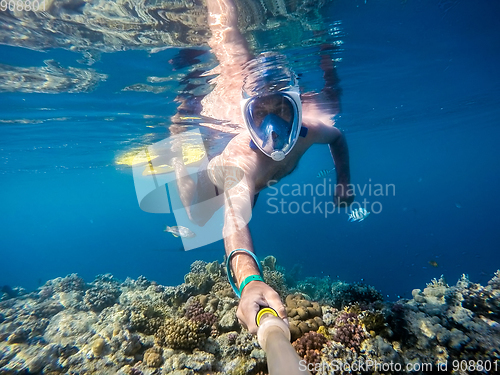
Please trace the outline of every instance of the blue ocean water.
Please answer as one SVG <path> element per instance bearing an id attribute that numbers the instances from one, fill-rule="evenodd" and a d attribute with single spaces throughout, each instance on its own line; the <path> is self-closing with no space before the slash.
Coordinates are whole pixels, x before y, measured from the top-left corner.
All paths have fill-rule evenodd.
<path id="1" fill-rule="evenodd" d="M 500 266 L 498 219 L 499 148 L 500 76 L 498 69 L 499 5 L 498 1 L 365 1 L 339 0 L 328 5 L 329 18 L 342 25 L 342 48 L 337 68 L 343 92 L 338 126 L 346 133 L 350 149 L 352 182 L 367 189 L 356 194 L 358 203 L 365 199 L 372 214 L 360 223 L 349 223 L 345 212 L 328 215 L 321 213 L 290 213 L 292 197 L 282 196 L 286 203 L 275 213 L 270 189 L 261 193 L 250 226 L 258 256 L 274 255 L 287 270 L 300 263 L 304 276 L 328 276 L 349 282 L 363 281 L 374 286 L 391 300 L 410 296 L 412 288 L 423 288 L 427 282 L 442 275 L 452 284 L 465 272 L 475 282 L 486 283 Z M 174 225 L 172 215 L 146 213 L 139 209 L 131 169 L 115 164 L 119 156 L 140 144 L 158 141 L 168 136 L 165 126 L 175 111 L 176 82 L 183 77 L 167 62 L 178 53 L 178 48 L 169 48 L 153 54 L 148 49 L 101 53 L 89 69 L 106 77 L 86 92 L 30 93 L 2 88 L 0 95 L 0 208 L 0 283 L 33 289 L 50 279 L 76 272 L 89 282 L 96 274 L 111 273 L 121 279 L 143 275 L 164 285 L 179 285 L 193 260 L 223 260 L 223 241 L 186 253 L 180 240 L 162 231 L 166 225 Z M 0 45 L 1 80 L 14 86 L 18 82 L 6 73 L 5 66 L 24 68 L 43 66 L 46 60 L 55 60 L 61 67 L 89 68 L 81 53 L 62 48 L 37 51 L 17 46 Z M 301 161 L 297 170 L 276 187 L 290 194 L 294 184 L 320 183 L 316 176 L 320 169 L 333 167 L 326 147 L 315 146 Z M 147 82 L 147 77 L 171 77 L 161 92 L 122 90 L 126 87 Z M 292 199 L 301 205 L 312 197 L 300 196 Z M 373 192 L 382 185 L 384 194 Z"/>

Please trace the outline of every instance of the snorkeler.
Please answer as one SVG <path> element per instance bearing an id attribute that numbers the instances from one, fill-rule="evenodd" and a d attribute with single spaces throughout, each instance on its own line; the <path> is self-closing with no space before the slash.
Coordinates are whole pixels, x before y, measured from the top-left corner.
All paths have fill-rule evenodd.
<path id="1" fill-rule="evenodd" d="M 287 317 L 285 308 L 277 292 L 264 282 L 254 249 L 243 207 L 253 207 L 257 194 L 271 184 L 275 183 L 292 172 L 305 152 L 314 144 L 328 144 L 335 164 L 337 179 L 334 199 L 336 205 L 350 205 L 355 198 L 347 187 L 350 182 L 348 147 L 344 135 L 335 127 L 334 117 L 339 112 L 338 81 L 331 58 L 328 53 L 333 47 L 326 45 L 322 46 L 321 67 L 324 73 L 325 87 L 320 93 L 300 93 L 296 75 L 287 67 L 284 56 L 274 53 L 264 53 L 254 58 L 250 53 L 246 41 L 237 27 L 237 9 L 232 0 L 207 0 L 208 20 L 212 34 L 209 44 L 219 63 L 214 89 L 201 100 L 203 116 L 225 121 L 228 126 L 217 124 L 205 126 L 235 134 L 221 153 L 210 160 L 206 169 L 206 175 L 198 179 L 198 187 L 185 173 L 181 157 L 174 160 L 178 181 L 179 186 L 183 186 L 181 198 L 191 219 L 201 225 L 208 219 L 189 211 L 189 207 L 196 201 L 202 201 L 218 193 L 224 193 L 224 219 L 223 236 L 229 269 L 228 276 L 237 295 L 241 297 L 237 312 L 239 322 L 252 333 L 257 332 L 256 315 L 261 307 L 272 307 L 285 322 Z M 200 184 L 204 184 L 208 178 L 215 187 L 215 192 L 199 191 Z"/>

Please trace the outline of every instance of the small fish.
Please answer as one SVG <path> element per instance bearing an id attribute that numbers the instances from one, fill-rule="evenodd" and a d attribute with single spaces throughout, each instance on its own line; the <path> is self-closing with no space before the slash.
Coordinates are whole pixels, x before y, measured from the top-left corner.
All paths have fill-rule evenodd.
<path id="1" fill-rule="evenodd" d="M 436 261 L 432 260 L 427 263 L 433 267 L 438 267 L 438 263 Z"/>
<path id="2" fill-rule="evenodd" d="M 360 222 L 362 221 L 371 213 L 367 211 L 367 210 L 363 208 L 358 208 L 360 209 L 354 209 L 356 210 L 350 212 L 348 220 L 351 222 L 359 221 Z"/>
<path id="3" fill-rule="evenodd" d="M 326 169 L 319 171 L 316 177 L 319 178 L 324 178 L 330 174 L 335 170 L 335 167 L 331 169 L 330 170 Z"/>
<path id="4" fill-rule="evenodd" d="M 166 226 L 166 229 L 163 231 L 172 233 L 173 236 L 177 237 L 188 238 L 192 238 L 196 236 L 196 234 L 189 229 L 189 228 L 181 226 L 175 226 L 169 227 L 171 226 Z"/>

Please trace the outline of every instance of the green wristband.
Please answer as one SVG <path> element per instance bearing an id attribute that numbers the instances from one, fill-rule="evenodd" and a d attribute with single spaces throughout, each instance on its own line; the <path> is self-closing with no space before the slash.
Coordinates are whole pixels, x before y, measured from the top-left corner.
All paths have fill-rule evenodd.
<path id="1" fill-rule="evenodd" d="M 245 286 L 252 281 L 260 281 L 264 282 L 264 279 L 259 275 L 251 275 L 244 279 L 244 280 L 241 284 L 239 289 L 240 293 L 241 294 Z"/>

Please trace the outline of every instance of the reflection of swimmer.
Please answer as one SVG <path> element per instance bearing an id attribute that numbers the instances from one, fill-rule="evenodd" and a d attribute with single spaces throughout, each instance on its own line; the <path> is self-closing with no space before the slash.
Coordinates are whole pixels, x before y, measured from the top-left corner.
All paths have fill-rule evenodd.
<path id="1" fill-rule="evenodd" d="M 217 121 L 201 125 L 236 135 L 227 144 L 223 151 L 207 163 L 206 168 L 201 168 L 196 183 L 187 173 L 181 157 L 173 161 L 180 198 L 190 219 L 200 225 L 207 221 L 212 213 L 207 210 L 195 212 L 200 202 L 207 202 L 217 194 L 223 194 L 224 212 L 223 238 L 230 269 L 229 276 L 236 294 L 242 294 L 236 317 L 254 334 L 257 329 L 255 318 L 261 306 L 273 307 L 282 319 L 286 319 L 287 314 L 279 295 L 262 279 L 246 219 L 244 207 L 252 207 L 259 192 L 292 172 L 305 152 L 314 144 L 328 144 L 336 167 L 337 184 L 333 199 L 337 205 L 350 205 L 355 198 L 347 187 L 350 182 L 349 159 L 347 144 L 344 136 L 335 126 L 334 118 L 339 109 L 338 81 L 330 54 L 334 47 L 326 45 L 321 46 L 319 65 L 324 73 L 325 86 L 320 93 L 302 93 L 296 76 L 288 67 L 285 56 L 274 53 L 264 53 L 252 59 L 247 43 L 237 27 L 238 14 L 235 4 L 230 0 L 207 0 L 208 20 L 212 34 L 209 44 L 219 63 L 220 74 L 213 81 L 215 85 L 213 91 L 195 103 L 202 106 L 201 115 Z M 187 112 L 187 100 L 182 100 L 180 111 L 173 119 L 197 115 Z M 175 124 L 170 133 L 179 133 L 180 127 Z"/>

